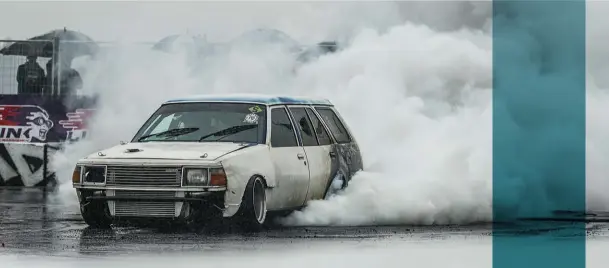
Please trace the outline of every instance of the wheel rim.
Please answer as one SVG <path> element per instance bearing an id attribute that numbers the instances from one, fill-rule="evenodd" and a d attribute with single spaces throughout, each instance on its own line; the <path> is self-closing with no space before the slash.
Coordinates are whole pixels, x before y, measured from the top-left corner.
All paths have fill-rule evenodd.
<path id="1" fill-rule="evenodd" d="M 259 180 L 256 180 L 253 189 L 253 199 L 254 211 L 256 218 L 256 220 L 260 223 L 262 223 L 265 219 L 266 212 L 266 208 L 265 195 L 264 188 Z"/>

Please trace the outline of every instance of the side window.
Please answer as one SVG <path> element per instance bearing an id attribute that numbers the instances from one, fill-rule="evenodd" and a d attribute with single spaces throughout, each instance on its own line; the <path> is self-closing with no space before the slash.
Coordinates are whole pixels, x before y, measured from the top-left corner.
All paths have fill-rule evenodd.
<path id="1" fill-rule="evenodd" d="M 327 132 L 322 123 L 317 116 L 310 108 L 306 108 L 306 111 L 311 121 L 316 134 L 319 142 L 319 145 L 329 145 L 332 143 L 330 138 Z"/>
<path id="2" fill-rule="evenodd" d="M 276 108 L 271 110 L 271 147 L 297 147 L 298 145 L 295 134 L 293 126 L 290 121 L 287 113 L 284 108 Z"/>
<path id="3" fill-rule="evenodd" d="M 351 138 L 340 120 L 333 110 L 328 108 L 316 107 L 316 109 L 321 116 L 323 121 L 325 122 L 328 127 L 338 143 L 347 143 L 351 142 Z"/>
<path id="4" fill-rule="evenodd" d="M 297 107 L 299 108 L 289 108 L 293 116 L 294 116 L 295 122 L 298 127 L 299 131 L 301 134 L 303 146 L 317 146 L 318 144 L 313 128 L 310 121 L 304 108 Z"/>

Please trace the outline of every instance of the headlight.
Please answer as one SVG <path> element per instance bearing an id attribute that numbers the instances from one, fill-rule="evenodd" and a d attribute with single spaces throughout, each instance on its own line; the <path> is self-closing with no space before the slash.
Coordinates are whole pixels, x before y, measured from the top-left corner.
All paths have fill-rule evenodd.
<path id="1" fill-rule="evenodd" d="M 106 182 L 106 167 L 104 166 L 86 166 L 84 167 L 83 178 L 83 182 L 86 183 L 100 183 L 102 184 Z"/>
<path id="2" fill-rule="evenodd" d="M 209 182 L 208 178 L 207 169 L 186 169 L 185 176 L 184 186 L 207 186 Z"/>

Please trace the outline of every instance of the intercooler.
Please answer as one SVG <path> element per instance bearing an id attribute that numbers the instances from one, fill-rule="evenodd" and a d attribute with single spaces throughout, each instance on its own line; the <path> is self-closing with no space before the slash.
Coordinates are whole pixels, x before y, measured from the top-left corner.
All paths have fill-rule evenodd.
<path id="1" fill-rule="evenodd" d="M 151 217 L 168 218 L 177 217 L 182 206 L 182 202 L 154 201 L 109 201 L 109 207 L 112 215 L 120 217 Z M 138 198 L 152 199 L 156 198 L 179 197 L 183 197 L 183 193 L 181 193 L 170 191 L 129 191 L 116 190 L 112 191 L 107 191 L 107 196 Z"/>
<path id="2" fill-rule="evenodd" d="M 178 216 L 182 206 L 182 202 L 156 201 L 124 200 L 119 200 L 117 201 L 109 201 L 108 203 L 111 215 L 119 217 L 146 217 L 169 218 L 177 217 Z M 139 198 L 146 199 L 173 197 L 182 197 L 184 196 L 183 192 L 163 191 L 135 191 L 109 190 L 106 193 L 107 196 Z"/>
<path id="3" fill-rule="evenodd" d="M 172 188 L 181 186 L 181 167 L 177 166 L 113 166 L 107 166 L 107 175 L 106 186 L 147 187 Z M 139 200 L 118 200 L 108 202 L 110 212 L 113 216 L 122 217 L 137 217 L 170 218 L 177 217 L 180 213 L 182 206 L 182 202 Z M 148 199 L 177 197 L 183 197 L 185 193 L 176 191 L 166 191 L 108 190 L 105 195 L 110 196 Z"/>

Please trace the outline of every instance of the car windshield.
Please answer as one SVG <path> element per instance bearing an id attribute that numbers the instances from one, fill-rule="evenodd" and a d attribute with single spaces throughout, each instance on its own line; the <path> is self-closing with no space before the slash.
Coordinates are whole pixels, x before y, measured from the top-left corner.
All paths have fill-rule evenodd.
<path id="1" fill-rule="evenodd" d="M 266 109 L 263 105 L 236 103 L 176 103 L 164 105 L 157 110 L 140 129 L 131 142 L 168 141 L 166 142 L 232 142 L 265 143 Z"/>

